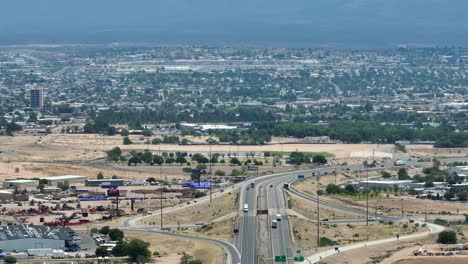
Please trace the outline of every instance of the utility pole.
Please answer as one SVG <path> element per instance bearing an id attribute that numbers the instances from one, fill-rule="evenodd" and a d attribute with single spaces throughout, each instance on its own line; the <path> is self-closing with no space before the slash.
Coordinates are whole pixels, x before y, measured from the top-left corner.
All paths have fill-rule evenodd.
<path id="1" fill-rule="evenodd" d="M 321 247 L 320 246 L 320 213 L 319 208 L 320 210 L 319 201 L 319 185 L 320 169 L 317 174 L 316 182 L 317 186 L 317 221 L 317 248 Z"/>
<path id="2" fill-rule="evenodd" d="M 160 167 L 160 179 L 161 183 L 160 188 L 160 219 L 160 229 L 163 230 L 163 173 L 162 168 L 163 164 L 161 164 Z"/>
<path id="3" fill-rule="evenodd" d="M 425 206 L 425 222 L 427 222 L 427 203 Z"/>
<path id="4" fill-rule="evenodd" d="M 404 200 L 402 197 L 401 202 L 401 217 L 405 216 L 404 215 Z"/>
<path id="5" fill-rule="evenodd" d="M 212 203 L 212 158 L 211 145 L 211 141 L 209 144 L 209 153 L 210 161 L 209 166 L 210 164 L 210 170 L 209 168 L 210 172 L 209 172 L 210 174 L 210 186 L 209 190 L 210 194 L 210 206 Z"/>
<path id="6" fill-rule="evenodd" d="M 369 181 L 368 174 L 368 170 L 366 170 L 366 224 L 368 227 L 369 223 L 369 192 L 368 179 Z"/>

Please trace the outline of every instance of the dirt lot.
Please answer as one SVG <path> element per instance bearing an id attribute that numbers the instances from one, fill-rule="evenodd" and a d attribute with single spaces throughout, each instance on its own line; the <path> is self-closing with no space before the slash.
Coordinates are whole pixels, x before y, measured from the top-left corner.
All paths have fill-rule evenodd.
<path id="1" fill-rule="evenodd" d="M 145 149 L 167 151 L 177 151 L 208 152 L 208 146 L 204 145 L 170 145 L 166 144 L 156 145 L 137 144 L 129 145 L 122 145 L 122 136 L 106 136 L 91 134 L 51 134 L 42 136 L 20 135 L 13 138 L 5 137 L 0 138 L 0 143 L 8 150 L 14 151 L 25 158 L 30 157 L 39 159 L 43 156 L 55 156 L 55 158 L 62 160 L 82 160 L 96 158 L 103 155 L 103 151 L 109 150 L 113 147 L 118 146 L 124 149 Z M 234 146 L 216 145 L 212 146 L 212 152 L 234 152 L 238 151 L 243 152 L 282 151 L 287 152 L 295 151 L 312 152 L 328 152 L 334 154 L 337 158 L 350 157 L 351 153 L 357 150 L 361 152 L 384 151 L 391 151 L 394 145 L 354 144 L 281 144 L 287 140 L 273 140 L 271 144 L 260 146 Z M 129 136 L 135 143 L 140 141 L 141 136 Z M 190 138 L 193 141 L 200 141 L 200 139 Z M 57 153 L 45 153 L 52 150 Z M 60 153 L 69 151 L 67 155 Z M 28 150 L 34 150 L 28 154 Z M 20 148 L 14 149 L 15 146 Z"/>
<path id="2" fill-rule="evenodd" d="M 133 231 L 125 231 L 126 236 L 130 238 L 138 238 L 148 242 L 151 244 L 150 249 L 153 252 L 157 251 L 163 256 L 158 259 L 156 263 L 173 264 L 179 262 L 183 252 L 185 252 L 195 258 L 200 260 L 204 263 L 211 264 L 215 264 L 222 263 L 224 255 L 222 249 L 210 243 L 186 239 L 180 239 L 168 236 L 152 233 Z"/>

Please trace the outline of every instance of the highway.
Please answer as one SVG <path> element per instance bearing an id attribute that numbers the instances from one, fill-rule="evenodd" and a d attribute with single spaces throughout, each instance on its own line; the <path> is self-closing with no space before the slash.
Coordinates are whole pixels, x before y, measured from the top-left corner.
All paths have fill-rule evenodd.
<path id="1" fill-rule="evenodd" d="M 249 207 L 249 213 L 240 216 L 238 224 L 239 232 L 236 245 L 239 249 L 242 256 L 241 261 L 242 264 L 258 264 L 259 254 L 258 249 L 268 247 L 270 253 L 269 258 L 281 255 L 291 257 L 294 251 L 288 217 L 285 211 L 287 207 L 282 186 L 283 182 L 293 182 L 298 180 L 298 175 L 303 174 L 307 178 L 319 176 L 324 177 L 331 176 L 335 173 L 341 173 L 371 170 L 379 170 L 387 168 L 395 167 L 393 161 L 388 160 L 376 167 L 364 169 L 361 164 L 355 164 L 344 166 L 323 166 L 308 170 L 274 174 L 256 178 L 246 181 L 241 187 L 241 199 L 242 203 L 247 203 Z M 257 203 L 263 203 L 257 200 L 257 194 L 260 188 L 267 188 L 267 202 L 269 209 L 268 227 L 270 231 L 262 230 L 257 230 L 258 223 L 255 212 L 257 209 Z M 366 215 L 366 211 L 358 208 L 353 208 L 327 202 L 321 202 L 320 205 L 336 210 L 352 212 L 357 214 Z M 278 212 L 282 216 L 282 220 L 277 229 L 271 231 L 271 222 Z M 269 233 L 270 245 L 258 245 L 258 237 L 266 234 L 264 233 Z M 291 193 L 313 202 L 316 201 L 314 197 L 292 190 Z M 407 166 L 432 164 L 427 162 L 418 162 L 413 160 L 408 162 Z M 384 220 L 391 220 L 396 221 L 401 219 L 388 217 L 381 215 L 377 215 Z M 350 222 L 346 219 L 334 220 L 340 222 Z M 254 183 L 255 188 L 250 187 L 250 183 Z M 352 222 L 361 221 L 363 220 L 350 220 Z"/>
<path id="2" fill-rule="evenodd" d="M 176 234 L 156 229 L 150 226 L 140 226 L 136 223 L 140 220 L 151 216 L 140 216 L 128 219 L 122 222 L 124 229 L 141 230 L 175 236 L 182 238 L 202 240 L 213 243 L 223 248 L 227 256 L 227 263 L 234 264 L 240 263 L 245 264 L 258 264 L 259 254 L 257 249 L 267 247 L 270 258 L 275 256 L 282 255 L 292 258 L 294 251 L 294 247 L 292 241 L 290 224 L 286 212 L 287 205 L 284 196 L 283 183 L 297 180 L 297 175 L 302 174 L 308 177 L 313 177 L 317 175 L 324 176 L 332 176 L 334 173 L 359 171 L 363 167 L 359 165 L 339 166 L 335 167 L 325 166 L 303 171 L 297 171 L 267 175 L 245 181 L 225 189 L 224 193 L 220 192 L 213 193 L 213 197 L 219 197 L 225 194 L 229 190 L 241 188 L 239 203 L 239 214 L 238 225 L 239 233 L 235 239 L 236 247 L 227 242 L 214 239 L 185 235 Z M 268 230 L 258 230 L 257 209 L 257 203 L 263 203 L 266 202 L 268 209 Z M 349 208 L 333 204 L 323 203 L 321 201 L 321 205 L 333 208 L 337 210 L 351 210 L 355 213 L 365 214 L 365 211 L 355 208 Z M 166 213 L 182 210 L 193 205 L 184 204 L 162 209 Z M 259 236 L 269 234 L 270 240 L 269 245 L 259 245 L 258 240 Z M 273 230 L 271 227 L 271 222 L 277 214 L 281 214 L 281 220 L 278 224 L 278 228 Z M 266 189 L 266 201 L 257 199 L 260 188 Z M 306 199 L 314 201 L 313 197 L 291 190 L 291 192 Z M 394 166 L 392 161 L 388 161 L 382 165 L 386 168 Z M 198 203 L 209 201 L 209 196 L 197 199 Z M 249 212 L 243 212 L 243 208 L 244 204 L 248 204 Z M 160 211 L 154 211 L 152 215 L 158 215 Z M 407 165 L 421 165 L 418 163 L 414 162 Z M 382 167 L 368 169 L 384 169 Z M 250 187 L 253 182 L 254 188 Z"/>

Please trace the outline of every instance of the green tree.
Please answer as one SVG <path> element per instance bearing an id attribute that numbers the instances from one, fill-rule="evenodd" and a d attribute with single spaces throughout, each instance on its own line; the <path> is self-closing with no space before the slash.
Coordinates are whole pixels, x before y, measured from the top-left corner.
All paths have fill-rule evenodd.
<path id="1" fill-rule="evenodd" d="M 158 155 L 154 155 L 153 158 L 153 163 L 158 165 L 162 165 L 164 162 L 164 158 Z"/>
<path id="2" fill-rule="evenodd" d="M 327 163 L 327 159 L 322 155 L 316 155 L 313 157 L 313 161 L 311 161 L 315 164 L 319 164 L 322 165 Z"/>
<path id="3" fill-rule="evenodd" d="M 392 176 L 389 172 L 385 171 L 382 171 L 381 174 L 382 177 L 386 179 L 393 177 Z"/>
<path id="4" fill-rule="evenodd" d="M 216 170 L 215 173 L 216 176 L 225 176 L 225 172 L 221 170 Z"/>
<path id="5" fill-rule="evenodd" d="M 12 264 L 17 263 L 17 258 L 13 256 L 5 256 L 4 261 L 4 263 Z"/>
<path id="6" fill-rule="evenodd" d="M 108 253 L 107 248 L 103 247 L 97 247 L 95 251 L 96 256 L 101 257 L 107 256 L 109 255 L 109 251 Z"/>
<path id="7" fill-rule="evenodd" d="M 121 230 L 117 228 L 112 228 L 114 229 L 110 229 L 108 234 L 110 239 L 114 241 L 122 241 L 124 237 L 124 232 Z"/>
<path id="8" fill-rule="evenodd" d="M 103 226 L 105 227 L 101 227 L 101 230 L 100 228 L 99 233 L 103 234 L 104 235 L 108 235 L 110 231 L 111 228 L 108 226 Z"/>
<path id="9" fill-rule="evenodd" d="M 65 182 L 59 182 L 57 183 L 57 187 L 61 189 L 63 191 L 64 191 L 68 190 L 70 186 L 69 185 L 68 181 L 63 181 Z"/>
<path id="10" fill-rule="evenodd" d="M 457 242 L 457 236 L 455 231 L 451 230 L 444 230 L 438 234 L 437 242 L 443 244 L 456 244 Z"/>
<path id="11" fill-rule="evenodd" d="M 163 141 L 159 138 L 154 138 L 153 140 L 152 138 L 151 144 L 156 145 L 163 143 Z"/>
<path id="12" fill-rule="evenodd" d="M 114 147 L 114 148 L 107 152 L 108 158 L 108 159 L 113 161 L 117 161 L 119 160 L 122 153 L 121 149 L 118 147 Z"/>
<path id="13" fill-rule="evenodd" d="M 337 194 L 341 192 L 341 188 L 337 185 L 333 184 L 328 184 L 326 188 L 326 192 L 329 194 Z"/>
<path id="14" fill-rule="evenodd" d="M 133 239 L 128 242 L 127 249 L 128 256 L 130 257 L 132 261 L 135 261 L 139 263 L 146 263 L 150 260 L 151 256 L 151 251 L 150 253 L 149 246 L 150 244 L 142 240 L 138 239 Z"/>
<path id="15" fill-rule="evenodd" d="M 125 137 L 129 135 L 129 133 L 128 129 L 122 128 L 124 129 L 122 129 L 120 134 L 122 134 L 120 135 Z"/>
<path id="16" fill-rule="evenodd" d="M 196 168 L 202 170 L 203 170 L 207 169 L 207 165 L 205 164 L 197 164 Z"/>
<path id="17" fill-rule="evenodd" d="M 144 129 L 142 133 L 144 135 L 142 136 L 149 137 L 153 135 L 153 132 L 149 129 Z"/>
<path id="18" fill-rule="evenodd" d="M 242 164 L 238 158 L 234 157 L 232 159 L 231 157 L 230 163 L 236 165 L 242 165 Z"/>
<path id="19" fill-rule="evenodd" d="M 127 136 L 123 138 L 123 144 L 125 145 L 129 145 L 133 144 L 133 143 L 128 136 Z"/>
<path id="20" fill-rule="evenodd" d="M 118 242 L 116 246 L 112 249 L 111 254 L 116 257 L 120 257 L 127 256 L 128 254 L 128 243 L 123 241 L 119 242 Z"/>
<path id="21" fill-rule="evenodd" d="M 407 171 L 406 168 L 400 168 L 398 171 L 397 176 L 398 174 L 398 179 L 401 180 L 406 180 L 410 179 L 410 176 L 409 176 Z"/>
<path id="22" fill-rule="evenodd" d="M 104 176 L 102 172 L 99 172 L 97 175 L 97 179 L 104 179 Z"/>
<path id="23" fill-rule="evenodd" d="M 184 157 L 180 156 L 177 156 L 175 161 L 181 165 L 186 164 L 187 162 L 187 161 Z"/>

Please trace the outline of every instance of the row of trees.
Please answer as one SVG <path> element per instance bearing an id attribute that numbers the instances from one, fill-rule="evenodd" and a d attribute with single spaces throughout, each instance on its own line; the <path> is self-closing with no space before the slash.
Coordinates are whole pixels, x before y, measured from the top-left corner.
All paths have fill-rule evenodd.
<path id="1" fill-rule="evenodd" d="M 207 164 L 209 163 L 216 164 L 220 163 L 223 164 L 227 162 L 224 160 L 225 154 L 213 153 L 210 158 L 200 153 L 190 154 L 186 152 L 179 152 L 171 153 L 163 152 L 159 155 L 155 155 L 149 150 L 145 150 L 141 152 L 132 151 L 129 158 L 123 155 L 122 151 L 119 147 L 115 147 L 107 152 L 107 159 L 114 162 L 126 162 L 130 166 L 135 166 L 139 164 L 157 165 L 178 163 L 180 166 L 185 164 L 190 165 L 190 161 L 195 162 L 198 164 Z M 255 159 L 248 159 L 242 162 L 236 157 L 231 157 L 228 162 L 234 165 L 247 165 L 251 164 L 256 165 L 263 165 L 263 162 Z"/>
<path id="2" fill-rule="evenodd" d="M 468 132 L 458 132 L 447 126 L 441 126 L 436 128 L 430 127 L 426 127 L 419 129 L 415 129 L 404 126 L 396 125 L 384 125 L 371 121 L 360 120 L 356 121 L 337 120 L 330 122 L 328 126 L 324 126 L 308 123 L 284 122 L 269 122 L 255 123 L 255 128 L 263 133 L 275 136 L 291 136 L 301 138 L 311 136 L 328 136 L 332 139 L 350 143 L 372 142 L 379 143 L 393 143 L 399 140 L 406 140 L 415 141 L 419 140 L 426 141 L 436 141 L 436 147 L 468 147 Z"/>

